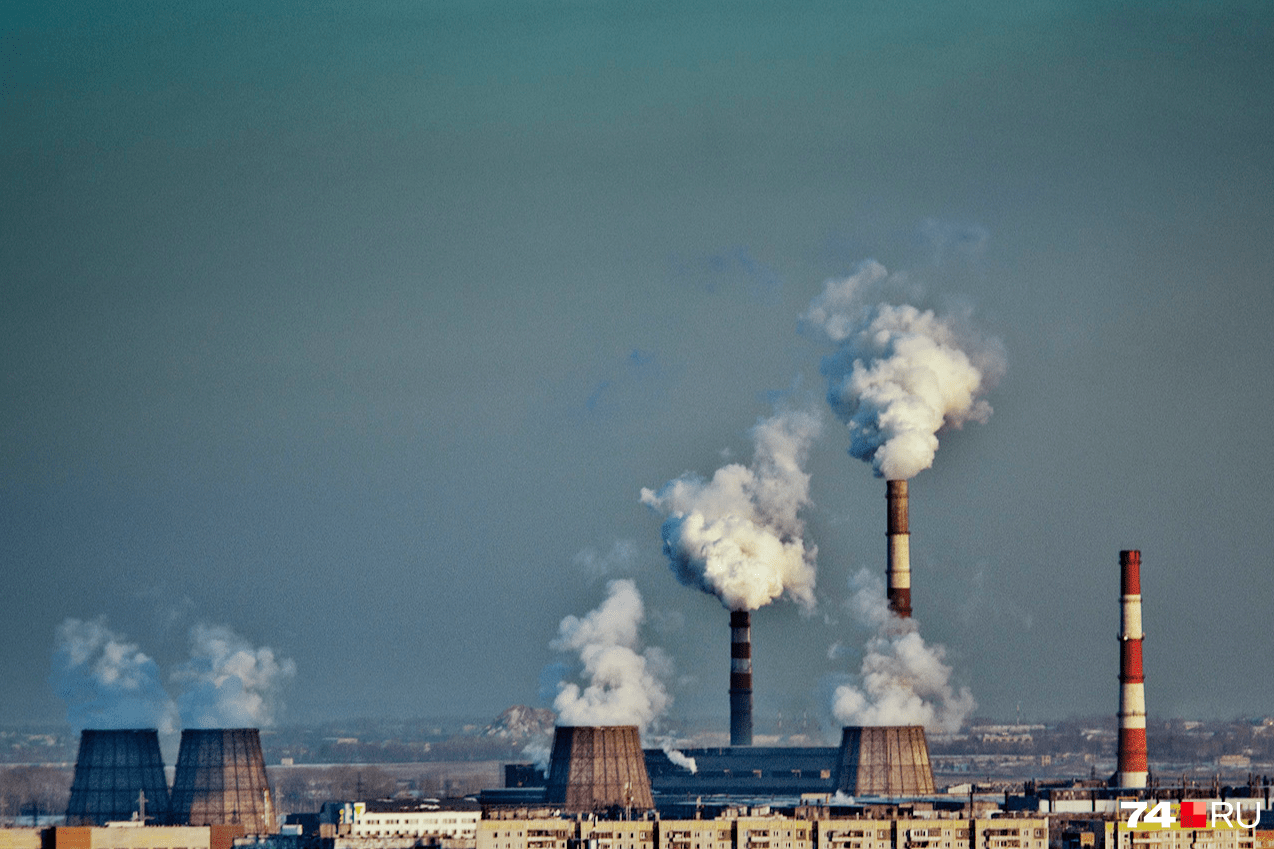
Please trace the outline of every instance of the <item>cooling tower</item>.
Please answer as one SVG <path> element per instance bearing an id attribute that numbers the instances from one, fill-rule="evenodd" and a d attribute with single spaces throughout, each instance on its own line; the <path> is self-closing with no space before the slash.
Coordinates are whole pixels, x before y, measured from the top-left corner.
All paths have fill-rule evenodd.
<path id="1" fill-rule="evenodd" d="M 182 825 L 241 825 L 250 835 L 276 832 L 272 796 L 266 775 L 258 728 L 183 730 L 172 792 L 173 821 Z"/>
<path id="2" fill-rule="evenodd" d="M 936 791 L 923 726 L 892 726 L 872 727 L 850 726 L 843 729 L 842 741 L 838 754 L 834 780 L 836 790 L 852 796 L 882 796 L 891 797 L 929 795 Z"/>
<path id="3" fill-rule="evenodd" d="M 569 813 L 586 813 L 599 812 L 610 808 L 653 809 L 653 799 L 638 730 L 635 726 L 558 726 L 555 733 L 545 800 L 549 805 L 561 805 Z"/>
<path id="4" fill-rule="evenodd" d="M 1142 659 L 1142 644 L 1144 636 L 1142 629 L 1140 574 L 1140 550 L 1125 550 L 1120 552 L 1121 578 L 1120 685 L 1117 766 L 1114 783 L 1119 787 L 1142 788 L 1147 786 L 1148 768 L 1146 737 L 1146 713 Z"/>
<path id="5" fill-rule="evenodd" d="M 904 480 L 887 480 L 887 598 L 890 609 L 900 618 L 911 618 L 911 597 L 909 545 L 908 494 L 908 482 Z"/>
<path id="6" fill-rule="evenodd" d="M 170 809 L 169 794 L 156 730 L 96 730 L 84 729 L 82 733 L 66 817 L 66 825 L 77 826 L 103 825 L 110 821 L 128 821 L 139 812 L 140 794 L 144 794 L 145 814 L 148 821 L 167 824 Z"/>
<path id="7" fill-rule="evenodd" d="M 732 746 L 751 746 L 753 733 L 752 706 L 752 678 L 750 628 L 750 613 L 746 611 L 732 611 L 730 615 L 731 633 L 730 714 L 730 737 Z"/>

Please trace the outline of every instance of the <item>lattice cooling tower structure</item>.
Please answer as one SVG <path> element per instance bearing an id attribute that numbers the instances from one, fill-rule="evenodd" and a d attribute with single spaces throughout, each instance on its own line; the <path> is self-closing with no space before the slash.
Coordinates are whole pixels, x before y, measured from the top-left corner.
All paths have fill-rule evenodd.
<path id="1" fill-rule="evenodd" d="M 551 805 L 560 805 L 566 812 L 587 813 L 613 808 L 648 810 L 654 808 L 649 777 L 637 726 L 558 726 L 555 731 L 545 800 Z"/>
<path id="2" fill-rule="evenodd" d="M 892 726 L 870 727 L 852 726 L 844 728 L 834 778 L 836 790 L 852 796 L 884 796 L 888 797 L 930 795 L 936 791 L 923 726 Z"/>
<path id="3" fill-rule="evenodd" d="M 173 820 L 180 825 L 241 825 L 249 835 L 276 832 L 272 795 L 266 775 L 258 728 L 183 730 L 172 793 Z"/>
<path id="4" fill-rule="evenodd" d="M 170 813 L 170 801 L 156 729 L 108 730 L 84 729 L 81 738 L 66 817 L 66 825 L 79 826 L 103 825 L 111 821 L 127 821 L 139 813 L 140 797 L 144 793 L 145 816 L 149 822 L 166 823 Z"/>

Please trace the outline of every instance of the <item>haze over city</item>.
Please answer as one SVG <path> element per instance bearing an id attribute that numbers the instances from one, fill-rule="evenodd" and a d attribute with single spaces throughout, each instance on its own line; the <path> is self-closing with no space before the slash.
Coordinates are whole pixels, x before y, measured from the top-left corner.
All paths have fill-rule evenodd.
<path id="1" fill-rule="evenodd" d="M 1274 410 L 1274 171 L 1269 167 L 1274 9 L 1264 3 L 1170 4 L 983 3 L 956 9 L 923 4 L 444 2 L 11 5 L 6 14 L 0 111 L 0 529 L 6 586 L 0 597 L 0 723 L 263 725 L 362 716 L 496 715 L 514 703 L 559 709 L 588 697 L 591 646 L 634 671 L 652 728 L 710 715 L 726 726 L 730 609 L 751 609 L 756 714 L 817 717 L 829 729 L 875 705 L 862 658 L 914 649 L 934 675 L 926 724 L 955 727 L 971 714 L 1046 720 L 1116 711 L 1120 549 L 1142 551 L 1147 707 L 1151 717 L 1224 718 L 1271 713 L 1271 445 L 1266 435 Z M 936 451 L 883 460 L 859 416 L 869 392 L 837 397 L 836 380 L 875 354 L 841 331 L 885 314 L 973 369 L 966 405 L 938 410 Z M 885 566 L 885 482 L 874 473 L 909 479 L 914 640 L 901 649 L 877 612 Z M 690 514 L 737 529 L 782 567 L 740 589 L 715 579 Z"/>

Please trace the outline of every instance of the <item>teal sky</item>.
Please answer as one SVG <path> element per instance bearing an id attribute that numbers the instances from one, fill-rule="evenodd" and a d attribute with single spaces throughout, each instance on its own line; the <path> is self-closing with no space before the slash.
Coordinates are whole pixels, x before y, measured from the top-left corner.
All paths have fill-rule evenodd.
<path id="1" fill-rule="evenodd" d="M 674 716 L 727 716 L 728 615 L 716 600 L 678 585 L 660 553 L 659 518 L 638 502 L 639 490 L 750 455 L 747 431 L 778 396 L 819 409 L 828 424 L 812 455 L 807 541 L 818 547 L 818 611 L 778 602 L 753 615 L 758 715 L 822 715 L 829 676 L 853 671 L 864 636 L 845 609 L 851 573 L 884 567 L 884 484 L 845 452 L 849 439 L 822 403 L 818 346 L 797 334 L 797 319 L 824 283 L 871 257 L 911 278 L 926 305 L 972 307 L 978 327 L 1003 340 L 1009 364 L 988 423 L 943 436 L 935 465 L 912 481 L 913 604 L 925 638 L 937 642 L 986 715 L 1052 718 L 1117 710 L 1118 550 L 1142 549 L 1148 709 L 1152 716 L 1225 717 L 1274 711 L 1271 652 L 1274 360 L 1274 7 L 1264 2 L 980 2 L 423 2 L 9 3 L 0 22 L 0 532 L 0 722 L 44 722 L 66 715 L 47 680 L 58 623 L 100 617 L 165 667 L 181 662 L 192 623 L 221 624 L 297 663 L 282 719 L 463 713 L 494 717 L 512 703 L 534 704 L 559 620 L 600 604 L 605 577 L 587 566 L 626 540 L 608 575 L 634 578 L 647 603 L 646 641 L 672 656 Z"/>

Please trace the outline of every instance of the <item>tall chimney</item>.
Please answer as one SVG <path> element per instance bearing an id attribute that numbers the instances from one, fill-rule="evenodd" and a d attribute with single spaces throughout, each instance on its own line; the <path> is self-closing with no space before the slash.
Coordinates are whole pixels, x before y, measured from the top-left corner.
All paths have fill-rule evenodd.
<path id="1" fill-rule="evenodd" d="M 908 519 L 908 485 L 906 480 L 887 480 L 887 598 L 890 609 L 901 618 L 911 618 L 911 598 Z"/>
<path id="2" fill-rule="evenodd" d="M 1121 578 L 1120 691 L 1118 722 L 1118 748 L 1115 784 L 1120 787 L 1143 788 L 1147 786 L 1148 769 L 1146 739 L 1146 715 L 1142 658 L 1142 645 L 1143 641 L 1140 578 L 1140 550 L 1122 550 L 1120 554 Z"/>
<path id="3" fill-rule="evenodd" d="M 752 677 L 750 631 L 750 613 L 746 611 L 731 611 L 730 617 L 731 631 L 731 673 L 730 678 L 731 746 L 752 746 Z"/>

